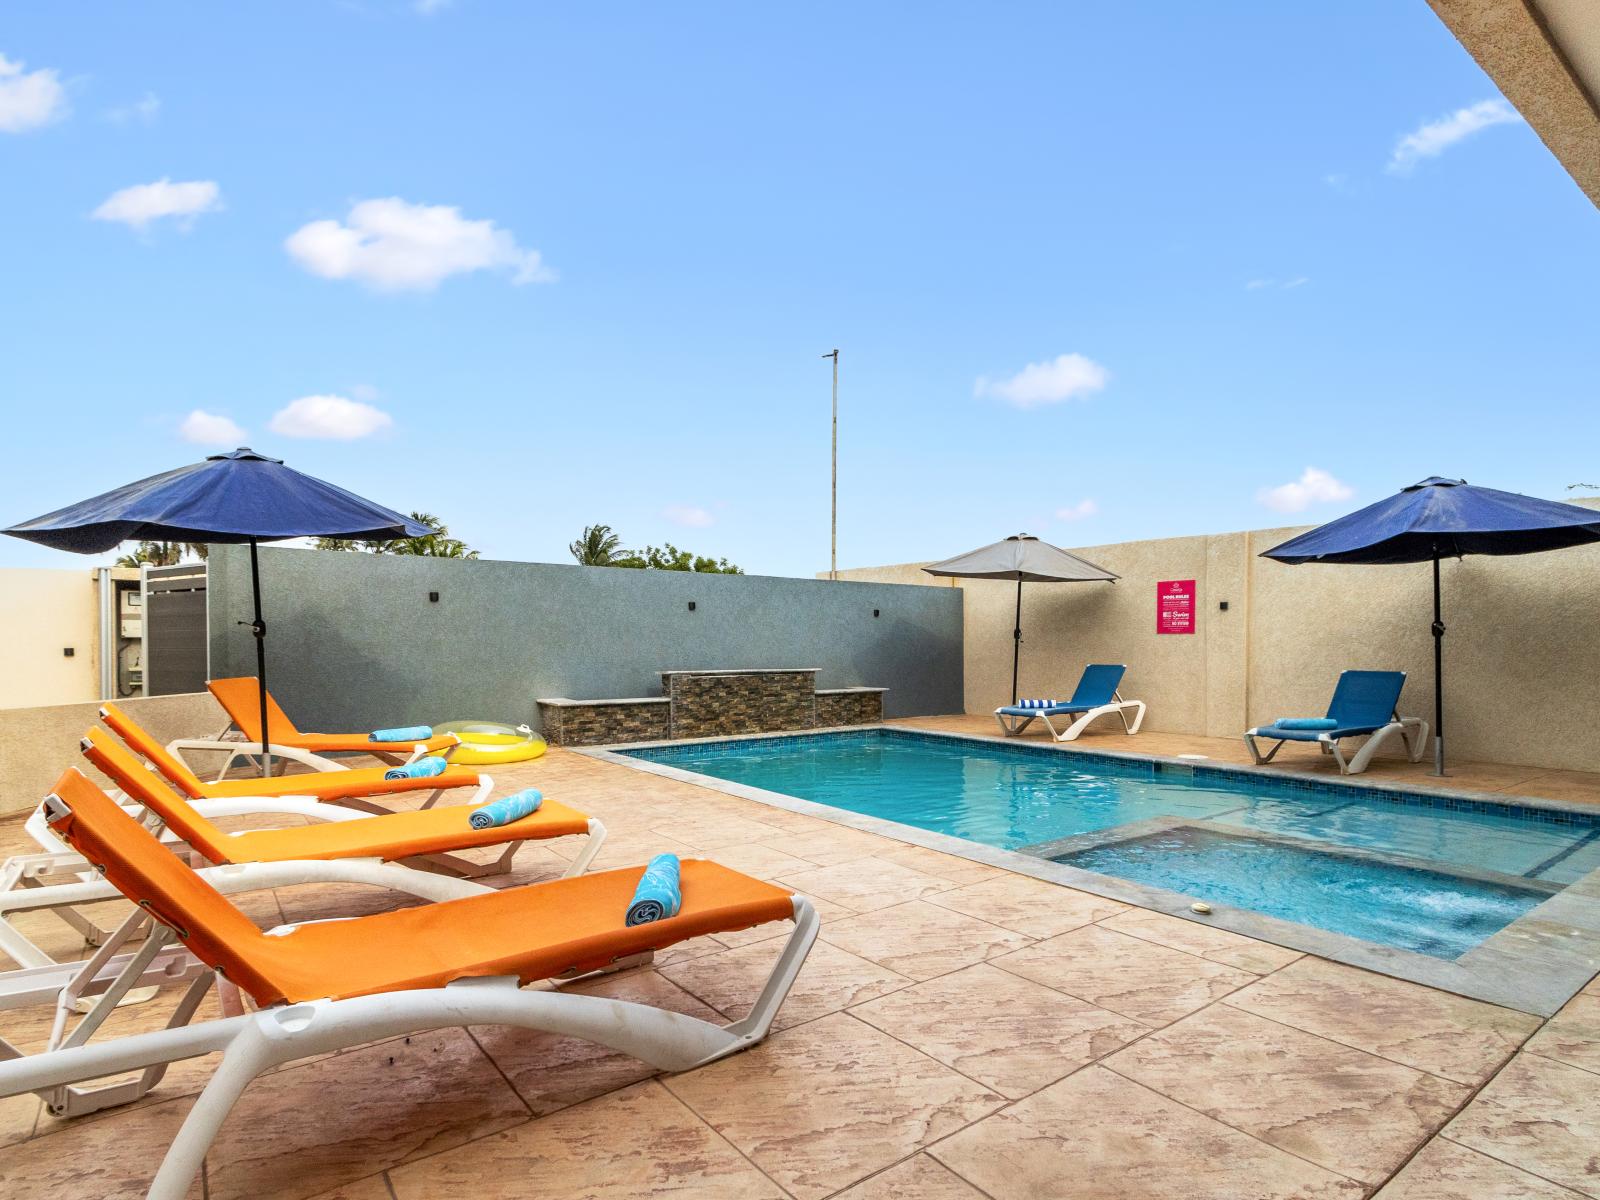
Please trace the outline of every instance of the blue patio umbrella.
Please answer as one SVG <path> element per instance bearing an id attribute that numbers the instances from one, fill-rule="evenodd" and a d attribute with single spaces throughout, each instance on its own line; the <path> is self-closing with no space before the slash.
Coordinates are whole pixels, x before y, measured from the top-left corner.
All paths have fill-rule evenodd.
<path id="1" fill-rule="evenodd" d="M 266 626 L 262 615 L 258 543 L 297 537 L 372 539 L 426 536 L 433 531 L 406 516 L 285 466 L 281 460 L 242 448 L 153 476 L 0 531 L 32 542 L 77 553 L 103 553 L 130 539 L 175 540 L 202 543 L 246 544 L 250 546 L 254 616 L 251 628 L 256 644 L 264 766 L 270 771 L 265 650 Z"/>
<path id="2" fill-rule="evenodd" d="M 1464 480 L 1434 476 L 1404 489 L 1400 493 L 1305 533 L 1264 552 L 1261 556 L 1291 564 L 1318 563 L 1390 564 L 1432 562 L 1435 687 L 1435 774 L 1444 774 L 1442 648 L 1446 629 L 1441 616 L 1440 559 L 1468 555 L 1519 555 L 1600 542 L 1600 511 L 1467 484 Z"/>

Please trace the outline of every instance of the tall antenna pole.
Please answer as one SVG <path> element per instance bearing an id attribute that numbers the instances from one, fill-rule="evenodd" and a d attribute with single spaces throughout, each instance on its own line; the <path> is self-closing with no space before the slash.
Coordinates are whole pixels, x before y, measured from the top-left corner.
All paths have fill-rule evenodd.
<path id="1" fill-rule="evenodd" d="M 838 420 L 838 380 L 839 350 L 836 348 L 820 357 L 831 357 L 833 361 L 832 374 L 832 470 L 831 493 L 831 534 L 830 579 L 837 581 L 837 478 Z"/>

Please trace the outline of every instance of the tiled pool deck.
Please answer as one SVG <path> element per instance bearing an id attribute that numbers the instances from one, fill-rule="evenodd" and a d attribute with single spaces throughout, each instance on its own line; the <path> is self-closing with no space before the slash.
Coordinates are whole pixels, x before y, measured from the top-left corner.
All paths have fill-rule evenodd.
<path id="1" fill-rule="evenodd" d="M 496 774 L 504 785 L 535 786 L 604 820 L 612 832 L 596 867 L 624 865 L 664 850 L 713 858 L 810 895 L 824 920 L 820 939 L 768 1042 L 746 1053 L 683 1076 L 655 1076 L 634 1060 L 567 1039 L 475 1027 L 388 1041 L 284 1068 L 255 1083 L 229 1120 L 192 1195 L 260 1200 L 412 1200 L 437 1197 L 843 1197 L 853 1200 L 1073 1197 L 1239 1200 L 1380 1196 L 1388 1200 L 1600 1198 L 1600 980 L 1547 1021 L 829 822 L 555 750 L 542 761 Z M 138 1197 L 214 1062 L 181 1064 L 141 1103 L 64 1124 L 29 1097 L 0 1101 L 0 1193 L 7 1197 Z M 781 944 L 781 930 L 688 942 L 644 968 L 587 986 L 701 1015 L 739 1016 Z M 1462 766 L 1450 787 L 1600 804 L 1600 777 L 1519 768 Z M 249 911 L 263 924 L 368 911 L 394 902 L 387 894 L 318 886 L 256 896 Z M 1149 734 L 1085 736 L 1082 747 L 1243 761 L 1237 742 Z M 547 878 L 563 865 L 554 848 L 528 848 L 511 883 Z M 65 926 L 42 917 L 36 931 L 60 957 L 80 953 Z M 123 1029 L 165 1022 L 165 1000 L 118 1013 Z M 988 735 L 993 723 L 959 716 L 906 724 Z M 36 1047 L 45 1027 L 1 1013 L 6 1037 Z M 1426 784 L 1422 768 L 1383 764 L 1370 777 Z M 19 826 L 0 825 L 0 854 L 24 848 Z M 1282 769 L 1323 768 L 1307 755 Z"/>

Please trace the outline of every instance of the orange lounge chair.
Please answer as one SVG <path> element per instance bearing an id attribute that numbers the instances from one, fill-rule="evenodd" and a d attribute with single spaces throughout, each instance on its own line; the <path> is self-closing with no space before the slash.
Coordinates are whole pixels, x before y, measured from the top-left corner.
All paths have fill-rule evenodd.
<path id="1" fill-rule="evenodd" d="M 369 754 L 394 765 L 425 753 L 446 756 L 461 742 L 454 734 L 440 734 L 419 742 L 394 743 L 373 741 L 365 734 L 329 734 L 301 732 L 269 693 L 266 697 L 271 751 L 274 755 L 300 762 L 316 770 L 339 769 L 340 765 L 324 756 L 343 753 Z M 231 754 L 221 772 L 224 776 L 238 758 L 262 753 L 259 690 L 255 676 L 210 680 L 206 686 L 230 718 L 230 723 L 214 739 L 181 739 L 169 744 L 171 750 L 221 750 Z"/>
<path id="2" fill-rule="evenodd" d="M 202 781 L 182 760 L 115 705 L 108 703 L 100 708 L 101 719 L 136 753 L 141 756 L 191 800 L 304 796 L 380 814 L 392 811 L 372 802 L 372 798 L 422 791 L 430 792 L 421 807 L 432 807 L 446 789 L 471 787 L 477 790 L 467 804 L 485 803 L 494 783 L 490 777 L 469 768 L 450 765 L 439 775 L 418 779 L 385 780 L 385 768 L 360 768 L 301 773 L 295 775 Z"/>
<path id="3" fill-rule="evenodd" d="M 588 843 L 568 868 L 567 875 L 582 874 L 606 837 L 602 823 L 548 798 L 536 812 L 503 826 L 475 829 L 468 823 L 473 806 L 457 805 L 368 815 L 302 798 L 256 799 L 185 800 L 103 730 L 92 728 L 81 741 L 83 755 L 134 802 L 145 807 L 180 840 L 214 864 L 336 859 L 372 859 L 392 861 L 468 877 L 505 873 L 524 842 L 586 834 Z M 324 820 L 320 824 L 229 833 L 215 826 L 209 817 L 265 812 L 291 812 Z M 488 864 L 473 863 L 454 853 L 468 848 L 502 845 L 505 852 Z"/>
<path id="4" fill-rule="evenodd" d="M 682 862 L 682 908 L 669 919 L 628 927 L 624 916 L 644 868 L 636 867 L 496 891 L 370 916 L 261 931 L 201 874 L 186 867 L 147 830 L 76 770 L 67 771 L 45 802 L 52 828 L 106 876 L 101 888 L 135 901 L 154 923 L 144 948 L 105 986 L 85 1025 L 145 976 L 141 973 L 175 937 L 202 966 L 170 1027 L 92 1046 L 75 1031 L 46 1051 L 25 1057 L 1 1043 L 0 1099 L 36 1091 L 59 1113 L 82 1113 L 143 1095 L 171 1062 L 222 1051 L 222 1061 L 184 1120 L 147 1193 L 154 1200 L 184 1197 L 217 1132 L 246 1087 L 260 1074 L 300 1058 L 438 1028 L 498 1024 L 579 1037 L 639 1058 L 657 1069 L 682 1072 L 762 1041 L 816 938 L 818 919 L 806 899 L 707 861 Z M 560 979 L 645 962 L 653 952 L 695 936 L 735 931 L 782 919 L 794 921 L 794 930 L 748 1016 L 724 1026 L 649 1006 L 553 989 L 521 990 L 529 982 Z M 212 973 L 223 976 L 255 1002 L 259 1010 L 187 1026 Z M 75 1085 L 127 1071 L 144 1071 L 137 1084 L 89 1090 Z M 101 967 L 92 959 L 80 972 L 92 981 Z"/>

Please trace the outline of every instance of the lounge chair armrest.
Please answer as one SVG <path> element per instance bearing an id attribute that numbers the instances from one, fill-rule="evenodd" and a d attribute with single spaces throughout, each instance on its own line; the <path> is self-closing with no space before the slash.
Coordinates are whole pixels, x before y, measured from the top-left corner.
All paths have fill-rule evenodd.
<path id="1" fill-rule="evenodd" d="M 260 743 L 216 738 L 176 739 L 166 745 L 167 750 L 175 755 L 193 770 L 193 766 L 184 758 L 183 751 L 208 751 L 229 754 L 231 759 L 244 755 L 262 755 L 264 751 Z M 299 748 L 271 744 L 270 752 L 274 757 L 296 762 L 315 772 L 350 770 L 349 765 Z"/>
<path id="2" fill-rule="evenodd" d="M 482 884 L 372 859 L 345 859 L 341 860 L 290 860 L 272 863 L 232 864 L 201 869 L 198 873 L 220 892 L 231 894 L 307 884 L 352 884 L 387 888 L 432 901 L 465 898 L 495 890 Z"/>

